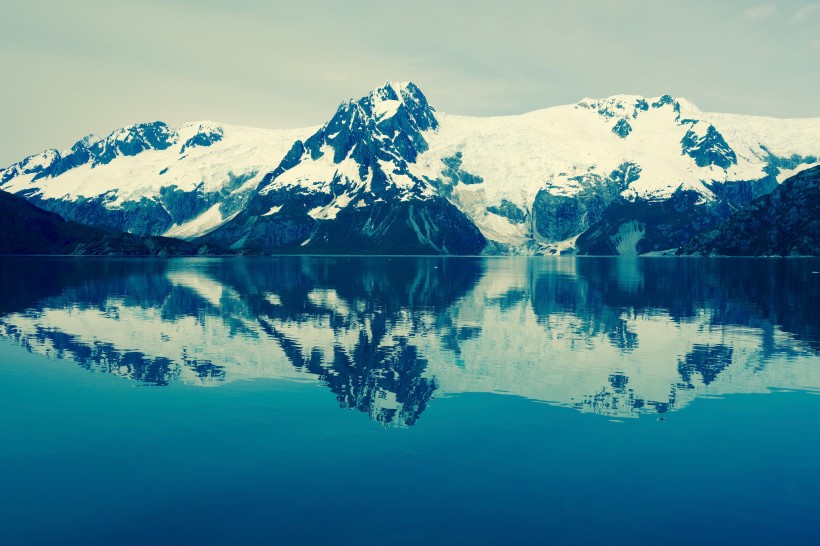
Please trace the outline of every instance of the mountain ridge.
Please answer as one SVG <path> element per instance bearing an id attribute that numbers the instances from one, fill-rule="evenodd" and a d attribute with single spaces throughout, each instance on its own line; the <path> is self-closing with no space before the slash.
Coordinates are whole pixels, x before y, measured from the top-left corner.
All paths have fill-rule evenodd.
<path id="1" fill-rule="evenodd" d="M 820 119 L 788 120 L 700 112 L 691 102 L 668 95 L 647 98 L 635 95 L 618 95 L 511 116 L 475 118 L 438 113 L 416 84 L 389 82 L 358 99 L 343 101 L 328 122 L 318 128 L 272 131 L 239 128 L 212 122 L 193 122 L 174 129 L 161 122 L 131 125 L 102 138 L 85 137 L 67 151 L 45 150 L 0 171 L 0 187 L 71 220 L 106 229 L 214 242 L 243 252 L 484 253 L 539 254 L 561 252 L 604 217 L 611 206 L 635 216 L 606 229 L 609 239 L 642 214 L 641 206 L 670 200 L 679 192 L 691 191 L 695 199 L 691 215 L 708 216 L 715 225 L 803 168 L 819 163 Z M 679 247 L 692 235 L 690 228 L 673 230 L 673 237 L 651 223 L 644 226 L 652 237 L 667 238 L 646 248 L 647 252 Z"/>

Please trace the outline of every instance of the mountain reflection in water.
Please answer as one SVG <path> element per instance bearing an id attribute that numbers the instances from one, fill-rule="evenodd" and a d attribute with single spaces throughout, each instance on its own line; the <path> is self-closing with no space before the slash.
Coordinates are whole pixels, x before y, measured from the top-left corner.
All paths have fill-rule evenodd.
<path id="1" fill-rule="evenodd" d="M 74 361 L 88 370 L 123 376 L 145 384 L 164 385 L 177 381 L 210 387 L 231 381 L 265 378 L 320 381 L 335 394 L 341 407 L 356 409 L 387 425 L 415 425 L 434 397 L 469 392 L 504 393 L 609 416 L 632 417 L 645 413 L 660 414 L 680 409 L 697 397 L 787 389 L 820 389 L 820 312 L 820 280 L 814 260 L 675 259 L 279 257 L 209 259 L 1 258 L 0 334 L 36 353 Z"/>

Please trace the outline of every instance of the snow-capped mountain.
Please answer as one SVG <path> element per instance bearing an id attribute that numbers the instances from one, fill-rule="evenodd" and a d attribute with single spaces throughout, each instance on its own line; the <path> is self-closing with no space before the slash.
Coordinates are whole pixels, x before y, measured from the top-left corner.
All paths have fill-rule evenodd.
<path id="1" fill-rule="evenodd" d="M 490 240 L 499 241 L 521 248 L 537 243 L 539 248 L 573 238 L 594 224 L 613 203 L 626 202 L 639 209 L 647 202 L 665 201 L 680 191 L 694 191 L 698 203 L 726 203 L 732 209 L 771 189 L 793 172 L 818 161 L 820 149 L 820 120 L 784 120 L 703 113 L 687 101 L 666 96 L 647 99 L 635 96 L 617 96 L 602 100 L 586 99 L 575 105 L 556 107 L 517 116 L 497 118 L 469 118 L 439 115 L 440 129 L 430 140 L 431 153 L 420 160 L 431 178 L 441 171 L 442 159 L 450 158 L 480 183 L 469 184 L 443 173 L 442 180 L 453 180 L 453 198 Z M 676 247 L 681 243 L 671 240 L 666 248 Z M 748 192 L 734 188 L 741 184 Z"/>
<path id="2" fill-rule="evenodd" d="M 433 110 L 420 90 L 412 83 L 386 84 L 360 100 L 344 102 L 329 122 L 304 141 L 297 141 L 276 169 L 265 177 L 259 187 L 258 194 L 240 214 L 209 235 L 208 240 L 236 249 L 271 249 L 331 252 L 478 254 L 487 243 L 475 225 L 454 205 L 433 181 L 416 173 L 415 162 L 428 150 L 427 137 L 436 133 L 438 124 Z"/>
<path id="3" fill-rule="evenodd" d="M 50 150 L 28 158 L 0 172 L 1 188 L 24 196 L 41 206 L 76 221 L 140 233 L 163 234 L 193 239 L 207 234 L 207 239 L 241 251 L 429 253 L 536 253 L 573 248 L 577 236 L 594 227 L 595 237 L 580 238 L 579 252 L 636 253 L 680 247 L 697 231 L 712 226 L 753 199 L 771 191 L 787 177 L 817 163 L 820 155 L 820 119 L 789 120 L 702 112 L 683 98 L 622 95 L 513 116 L 482 118 L 449 115 L 435 111 L 421 90 L 413 83 L 388 83 L 358 100 L 345 101 L 322 128 L 287 131 L 254 130 L 199 122 L 174 130 L 161 123 L 131 126 L 102 139 L 86 138 L 64 152 Z M 674 220 L 664 220 L 665 209 L 677 210 Z"/>
<path id="4" fill-rule="evenodd" d="M 175 129 L 161 122 L 134 125 L 115 131 L 103 139 L 90 134 L 65 151 L 50 150 L 28 157 L 0 172 L 0 188 L 25 197 L 38 206 L 57 213 L 67 219 L 98 227 L 144 235 L 163 235 L 190 239 L 202 234 L 225 221 L 241 210 L 271 167 L 288 149 L 292 142 L 310 130 L 273 131 L 231 126 L 210 122 L 194 122 Z"/>

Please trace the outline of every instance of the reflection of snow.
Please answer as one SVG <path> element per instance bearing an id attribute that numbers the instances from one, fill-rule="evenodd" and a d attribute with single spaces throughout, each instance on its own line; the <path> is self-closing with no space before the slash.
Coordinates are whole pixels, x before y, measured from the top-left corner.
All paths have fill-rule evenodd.
<path id="1" fill-rule="evenodd" d="M 571 299 L 590 290 L 569 260 L 494 259 L 485 261 L 485 275 L 462 296 L 438 311 L 419 300 L 415 306 L 386 307 L 369 293 L 344 292 L 313 281 L 296 304 L 279 291 L 240 289 L 221 280 L 217 274 L 197 262 L 177 262 L 162 278 L 168 291 L 154 299 L 137 300 L 106 292 L 105 284 L 100 286 L 99 299 L 49 300 L 40 308 L 1 317 L 0 332 L 39 353 L 83 362 L 88 368 L 149 381 L 139 366 L 168 366 L 165 379 L 200 385 L 263 378 L 338 380 L 346 403 L 367 411 L 374 417 L 405 411 L 422 411 L 430 393 L 494 392 L 514 395 L 613 416 L 634 416 L 642 412 L 662 412 L 681 408 L 697 397 L 766 392 L 771 388 L 820 390 L 820 359 L 809 347 L 763 317 L 752 327 L 726 323 L 708 301 L 684 320 L 661 307 L 632 308 L 574 305 Z M 624 293 L 633 294 L 646 283 L 637 260 L 618 260 L 614 280 Z M 433 283 L 431 269 L 418 273 L 413 286 Z M 423 398 L 411 400 L 412 391 Z"/>

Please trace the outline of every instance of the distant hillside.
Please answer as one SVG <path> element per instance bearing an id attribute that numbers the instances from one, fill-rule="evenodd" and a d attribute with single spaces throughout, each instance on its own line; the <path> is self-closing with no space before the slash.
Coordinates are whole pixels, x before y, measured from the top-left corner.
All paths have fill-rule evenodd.
<path id="1" fill-rule="evenodd" d="M 86 255 L 151 255 L 155 256 L 211 254 L 216 253 L 213 247 L 198 245 L 175 239 L 162 237 L 140 237 L 132 234 L 114 233 L 64 220 L 57 214 L 40 209 L 22 198 L 0 190 L 0 254 L 63 254 Z"/>
<path id="2" fill-rule="evenodd" d="M 806 170 L 788 179 L 772 192 L 755 200 L 745 208 L 735 213 L 726 221 L 696 236 L 681 248 L 678 254 L 693 255 L 767 256 L 820 256 L 820 166 Z"/>

